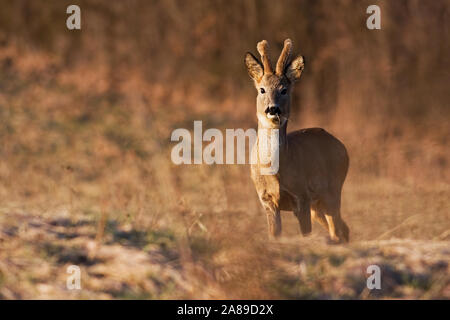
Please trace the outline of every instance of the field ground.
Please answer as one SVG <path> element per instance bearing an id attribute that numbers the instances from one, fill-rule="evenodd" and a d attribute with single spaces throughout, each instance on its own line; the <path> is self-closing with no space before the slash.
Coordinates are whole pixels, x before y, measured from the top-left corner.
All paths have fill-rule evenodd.
<path id="1" fill-rule="evenodd" d="M 418 298 L 423 299 L 450 298 L 450 233 L 448 227 L 448 186 L 438 186 L 428 189 L 372 179 L 356 183 L 350 176 L 344 192 L 343 213 L 351 229 L 351 243 L 347 245 L 328 245 L 327 235 L 318 225 L 314 225 L 312 235 L 302 239 L 296 220 L 290 212 L 283 213 L 283 237 L 276 241 L 267 242 L 265 219 L 247 177 L 238 176 L 242 170 L 224 170 L 199 166 L 193 169 L 180 167 L 174 171 L 179 173 L 177 184 L 153 184 L 161 193 L 157 196 L 169 198 L 146 201 L 138 198 L 157 197 L 147 189 L 127 199 L 125 194 L 111 200 L 120 202 L 115 206 L 104 201 L 97 206 L 77 202 L 77 197 L 81 197 L 82 191 L 68 192 L 68 202 L 43 210 L 43 203 L 26 208 L 20 203 L 3 204 L 0 210 L 0 296 L 7 299 L 76 298 L 124 299 L 133 298 L 166 299 L 173 298 L 275 298 L 302 299 L 325 298 Z M 79 265 L 82 271 L 82 291 L 70 291 L 66 289 L 67 267 L 72 264 Z M 372 264 L 379 265 L 382 271 L 382 290 L 366 290 L 367 267 Z M 235 184 L 221 183 L 221 178 L 213 175 L 226 172 L 227 179 L 242 179 Z M 193 177 L 210 180 L 208 184 L 192 182 Z M 169 199 L 177 205 L 159 203 Z M 117 193 L 130 191 L 124 187 Z M 173 194 L 164 193 L 173 188 Z"/>

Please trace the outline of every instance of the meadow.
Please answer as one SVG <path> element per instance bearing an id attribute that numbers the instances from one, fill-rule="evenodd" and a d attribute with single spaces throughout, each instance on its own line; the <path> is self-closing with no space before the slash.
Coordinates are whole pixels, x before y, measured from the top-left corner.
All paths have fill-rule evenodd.
<path id="1" fill-rule="evenodd" d="M 450 187 L 448 59 L 449 4 L 444 1 L 379 1 L 383 16 L 382 30 L 370 31 L 365 28 L 365 9 L 371 1 L 306 1 L 287 1 L 276 5 L 267 1 L 197 1 L 188 6 L 184 1 L 125 2 L 81 1 L 82 31 L 68 31 L 65 27 L 65 2 L 2 2 L 0 17 L 0 293 L 2 299 L 420 299 L 450 299 Z M 192 128 L 194 120 L 202 120 L 205 128 L 256 128 L 255 92 L 242 60 L 246 51 L 256 52 L 256 42 L 267 37 L 275 58 L 286 36 L 293 39 L 295 53 L 306 55 L 306 69 L 294 92 L 289 130 L 321 126 L 344 142 L 350 154 L 350 170 L 343 189 L 342 214 L 350 228 L 350 244 L 329 245 L 327 233 L 316 223 L 310 236 L 302 238 L 296 218 L 289 212 L 282 213 L 283 237 L 268 241 L 266 219 L 251 181 L 248 165 L 175 165 L 171 160 L 171 133 L 178 128 Z M 367 290 L 367 266 L 377 264 L 382 270 L 382 290 Z M 67 266 L 80 265 L 82 290 L 66 289 Z"/>

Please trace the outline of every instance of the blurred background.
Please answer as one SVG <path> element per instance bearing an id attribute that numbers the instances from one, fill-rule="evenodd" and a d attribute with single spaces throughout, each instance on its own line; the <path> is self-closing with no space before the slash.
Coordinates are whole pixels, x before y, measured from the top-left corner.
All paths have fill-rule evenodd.
<path id="1" fill-rule="evenodd" d="M 313 239 L 301 239 L 294 217 L 287 213 L 283 225 L 289 244 L 266 246 L 265 217 L 260 208 L 246 166 L 175 166 L 170 162 L 171 132 L 177 128 L 193 129 L 193 120 L 203 120 L 203 128 L 256 128 L 255 90 L 242 61 L 246 50 L 256 54 L 256 42 L 268 39 L 273 62 L 278 56 L 285 38 L 293 39 L 294 53 L 306 56 L 306 67 L 293 95 L 290 130 L 320 125 L 339 138 L 348 147 L 351 165 L 343 196 L 343 215 L 350 227 L 353 242 L 367 251 L 397 245 L 405 252 L 385 261 L 386 253 L 374 253 L 385 264 L 391 279 L 381 297 L 449 297 L 448 255 L 441 256 L 439 242 L 448 247 L 449 227 L 449 140 L 450 1 L 399 0 L 395 1 L 307 0 L 264 1 L 204 0 L 124 1 L 86 0 L 75 1 L 81 7 L 81 30 L 66 29 L 66 9 L 73 1 L 53 1 L 0 0 L 0 241 L 0 298 L 71 297 L 65 288 L 63 266 L 81 263 L 89 276 L 82 293 L 73 294 L 73 298 L 165 298 L 182 297 L 205 298 L 367 298 L 367 293 L 353 277 L 355 264 L 363 277 L 365 259 L 355 263 L 350 249 L 330 249 L 322 243 L 327 234 L 315 226 Z M 366 8 L 373 3 L 381 7 L 381 30 L 366 29 Z M 429 245 L 439 249 L 433 260 L 405 262 L 404 257 L 412 255 L 405 247 L 430 252 Z M 426 275 L 417 279 L 420 263 L 439 264 Z M 302 271 L 312 269 L 320 275 L 299 277 Z M 372 243 L 404 238 L 405 243 Z M 409 267 L 399 271 L 396 259 Z M 148 266 L 139 273 L 135 266 Z M 308 266 L 297 270 L 302 261 Z M 61 281 L 53 279 L 56 271 Z"/>

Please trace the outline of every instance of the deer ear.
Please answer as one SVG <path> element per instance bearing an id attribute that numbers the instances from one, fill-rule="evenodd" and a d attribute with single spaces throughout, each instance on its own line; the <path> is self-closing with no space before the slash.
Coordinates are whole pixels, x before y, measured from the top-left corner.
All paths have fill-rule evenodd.
<path id="1" fill-rule="evenodd" d="M 305 61 L 303 56 L 297 56 L 286 68 L 285 73 L 286 77 L 292 82 L 298 81 L 300 77 L 305 65 Z"/>
<path id="2" fill-rule="evenodd" d="M 248 72 L 250 76 L 253 80 L 258 81 L 262 78 L 264 73 L 262 65 L 255 56 L 249 52 L 247 52 L 244 59 L 247 69 Z"/>

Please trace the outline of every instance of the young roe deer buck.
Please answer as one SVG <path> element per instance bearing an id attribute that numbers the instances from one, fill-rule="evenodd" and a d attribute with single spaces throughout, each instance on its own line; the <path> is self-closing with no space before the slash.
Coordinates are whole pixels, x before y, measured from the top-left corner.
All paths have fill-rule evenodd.
<path id="1" fill-rule="evenodd" d="M 257 100 L 258 138 L 252 150 L 253 156 L 257 155 L 257 163 L 253 162 L 251 169 L 251 175 L 259 198 L 266 212 L 270 236 L 276 237 L 281 234 L 281 221 L 280 210 L 293 211 L 299 222 L 302 234 L 307 236 L 311 231 L 311 217 L 327 229 L 333 242 L 349 242 L 349 228 L 341 217 L 340 209 L 341 205 L 341 190 L 348 171 L 349 159 L 345 146 L 336 138 L 321 128 L 310 128 L 292 132 L 287 135 L 287 125 L 290 113 L 290 101 L 293 84 L 299 79 L 304 68 L 304 58 L 300 55 L 291 60 L 292 41 L 288 38 L 284 43 L 284 47 L 278 60 L 274 73 L 268 54 L 268 42 L 264 40 L 258 43 L 257 48 L 261 56 L 262 63 L 248 51 L 245 57 L 245 62 L 249 75 L 253 80 L 258 93 Z M 265 166 L 259 158 L 263 156 L 259 147 L 260 141 L 260 131 L 278 129 L 279 139 L 279 168 L 277 173 L 272 175 L 262 175 L 260 169 Z"/>

